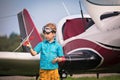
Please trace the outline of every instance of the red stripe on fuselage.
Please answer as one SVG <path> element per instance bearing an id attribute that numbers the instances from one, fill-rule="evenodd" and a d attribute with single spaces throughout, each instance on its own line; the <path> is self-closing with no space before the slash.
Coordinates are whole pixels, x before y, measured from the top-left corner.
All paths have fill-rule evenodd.
<path id="1" fill-rule="evenodd" d="M 82 48 L 89 48 L 93 49 L 99 53 L 104 59 L 102 66 L 105 66 L 115 64 L 119 62 L 120 62 L 120 57 L 117 57 L 120 55 L 120 51 L 112 50 L 113 49 L 109 50 L 111 49 L 107 49 L 95 43 L 88 40 L 82 39 L 77 39 L 75 40 L 74 40 L 70 42 L 69 42 L 63 47 L 64 49 L 64 53 L 66 54 L 75 49 Z"/>

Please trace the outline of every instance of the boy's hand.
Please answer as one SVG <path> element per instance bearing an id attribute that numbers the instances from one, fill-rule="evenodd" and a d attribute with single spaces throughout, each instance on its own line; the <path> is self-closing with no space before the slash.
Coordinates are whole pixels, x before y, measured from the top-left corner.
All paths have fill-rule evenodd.
<path id="1" fill-rule="evenodd" d="M 58 62 L 58 57 L 56 58 L 51 62 L 54 63 Z"/>
<path id="2" fill-rule="evenodd" d="M 23 46 L 29 47 L 30 49 L 31 45 L 29 41 L 25 41 L 23 44 Z"/>
<path id="3" fill-rule="evenodd" d="M 56 58 L 52 61 L 52 63 L 61 62 L 63 61 L 63 59 L 58 57 Z"/>
<path id="4" fill-rule="evenodd" d="M 31 45 L 29 41 L 27 40 L 23 43 L 23 47 L 24 46 L 28 47 L 31 54 L 33 56 L 37 55 L 37 52 L 33 50 Z"/>

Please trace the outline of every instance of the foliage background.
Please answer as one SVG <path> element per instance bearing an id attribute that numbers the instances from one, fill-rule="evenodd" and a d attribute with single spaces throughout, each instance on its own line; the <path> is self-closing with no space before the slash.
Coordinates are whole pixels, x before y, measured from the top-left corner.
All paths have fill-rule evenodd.
<path id="1" fill-rule="evenodd" d="M 20 39 L 20 35 L 19 35 L 15 33 L 11 33 L 9 37 L 5 36 L 0 36 L 0 51 L 14 51 L 19 45 L 21 41 Z M 17 52 L 21 52 L 22 50 L 22 49 L 21 47 L 18 51 L 17 49 Z"/>

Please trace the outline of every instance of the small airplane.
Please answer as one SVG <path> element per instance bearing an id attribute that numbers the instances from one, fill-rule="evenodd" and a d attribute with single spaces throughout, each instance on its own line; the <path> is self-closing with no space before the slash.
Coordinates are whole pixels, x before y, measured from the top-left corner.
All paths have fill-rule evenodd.
<path id="1" fill-rule="evenodd" d="M 119 24 L 120 16 L 120 6 L 118 6 L 120 3 L 120 1 L 119 0 L 115 1 L 111 0 L 109 3 L 107 0 L 98 1 L 92 0 L 84 0 L 84 2 L 86 5 L 88 12 L 90 16 L 84 15 L 86 17 L 82 18 L 82 16 L 75 15 L 73 16 L 69 16 L 62 19 L 58 24 L 58 39 L 62 46 L 65 54 L 66 61 L 63 63 L 62 63 L 61 67 L 64 73 L 66 70 L 66 76 L 68 72 L 70 74 L 76 73 L 80 73 L 81 70 L 98 69 L 99 69 L 120 63 L 120 35 L 118 35 L 120 31 L 120 22 Z M 106 2 L 106 5 L 103 3 Z M 101 5 L 100 3 L 101 1 Z M 64 74 L 65 76 L 65 73 Z"/>
<path id="2" fill-rule="evenodd" d="M 59 70 L 61 78 L 66 78 L 68 74 L 73 75 L 71 74 L 79 73 L 83 70 L 88 70 L 95 69 L 95 70 L 99 69 L 120 63 L 120 35 L 118 35 L 120 31 L 120 23 L 118 22 L 120 18 L 120 6 L 119 6 L 115 4 L 120 4 L 119 0 L 118 1 L 114 0 L 111 2 L 115 2 L 111 4 L 109 3 L 112 1 L 102 0 L 100 4 L 99 5 L 99 1 L 91 0 L 84 0 L 85 5 L 86 4 L 89 14 L 90 15 L 71 15 L 66 17 L 59 21 L 57 29 L 58 40 L 63 47 L 65 61 L 60 63 L 59 62 L 60 67 Z M 34 57 L 31 56 L 30 53 L 19 53 L 15 54 L 11 53 L 7 53 L 1 52 L 2 56 L 0 56 L 0 74 L 3 75 L 7 74 L 8 75 L 38 75 L 39 63 L 39 55 Z M 18 14 L 18 19 L 20 27 L 20 31 L 22 43 L 27 40 L 29 40 L 33 48 L 40 42 L 43 40 L 33 22 L 31 17 L 27 10 L 28 9 L 25 9 L 19 13 Z M 27 48 L 23 46 L 23 49 L 27 51 L 29 50 Z M 106 5 L 102 3 L 102 1 L 107 2 Z M 23 45 L 21 45 L 18 47 L 22 46 Z M 17 47 L 16 50 L 18 49 Z"/>

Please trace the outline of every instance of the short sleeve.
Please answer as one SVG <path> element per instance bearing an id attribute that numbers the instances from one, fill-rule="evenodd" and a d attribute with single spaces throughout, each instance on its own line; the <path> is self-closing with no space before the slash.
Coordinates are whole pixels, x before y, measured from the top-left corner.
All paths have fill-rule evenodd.
<path id="1" fill-rule="evenodd" d="M 61 45 L 59 45 L 57 49 L 57 53 L 58 57 L 60 57 L 64 56 L 63 50 Z"/>
<path id="2" fill-rule="evenodd" d="M 41 51 L 42 43 L 43 42 L 39 43 L 35 46 L 34 51 L 36 51 L 38 55 Z"/>

